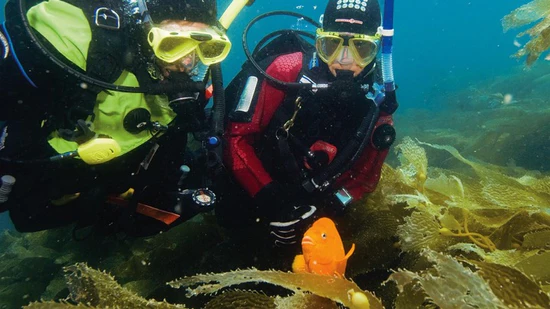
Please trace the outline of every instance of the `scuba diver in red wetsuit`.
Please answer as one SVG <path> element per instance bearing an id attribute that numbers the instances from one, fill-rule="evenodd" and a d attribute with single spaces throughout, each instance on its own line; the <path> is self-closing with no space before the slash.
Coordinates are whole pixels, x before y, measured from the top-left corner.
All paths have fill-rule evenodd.
<path id="1" fill-rule="evenodd" d="M 394 90 L 385 91 L 377 57 L 381 44 L 381 12 L 377 0 L 330 0 L 324 14 L 322 24 L 317 26 L 314 48 L 294 32 L 286 32 L 261 49 L 257 48 L 242 71 L 226 89 L 226 99 L 234 98 L 225 133 L 224 163 L 230 171 L 230 181 L 216 210 L 222 224 L 229 227 L 258 226 L 267 227 L 274 243 L 279 245 L 299 243 L 304 230 L 314 217 L 339 214 L 353 201 L 358 200 L 376 188 L 388 150 L 395 138 L 392 114 L 398 108 Z M 316 23 L 305 17 L 308 22 Z"/>

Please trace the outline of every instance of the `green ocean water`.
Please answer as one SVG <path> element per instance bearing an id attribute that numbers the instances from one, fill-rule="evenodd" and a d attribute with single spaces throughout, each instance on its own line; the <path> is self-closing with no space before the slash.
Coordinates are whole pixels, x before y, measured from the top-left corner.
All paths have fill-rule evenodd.
<path id="1" fill-rule="evenodd" d="M 549 66 L 545 52 L 533 66 L 527 67 L 524 59 L 511 57 L 529 38 L 515 36 L 535 24 L 503 32 L 502 17 L 529 1 L 495 3 L 484 1 L 395 1 L 394 67 L 400 107 L 394 116 L 397 139 L 391 150 L 378 188 L 367 200 L 356 203 L 347 214 L 335 220 L 347 250 L 354 242 L 357 250 L 349 259 L 346 275 L 363 290 L 373 292 L 386 308 L 455 308 L 461 306 L 483 308 L 525 308 L 530 304 L 537 308 L 549 308 L 550 274 L 545 266 L 550 254 L 550 137 Z M 122 309 L 144 306 L 137 297 L 184 304 L 193 308 L 235 308 L 236 299 L 244 302 L 243 308 L 250 308 L 255 301 L 263 307 L 295 308 L 274 305 L 273 296 L 286 297 L 294 293 L 283 285 L 287 278 L 275 282 L 265 273 L 246 274 L 247 280 L 263 284 L 233 285 L 231 279 L 225 279 L 229 287 L 266 293 L 267 299 L 249 292 L 220 295 L 185 296 L 185 290 L 168 287 L 165 282 L 200 273 L 220 273 L 252 267 L 262 270 L 290 271 L 293 257 L 301 250 L 270 250 L 247 230 L 241 234 L 221 229 L 212 214 L 196 218 L 160 236 L 144 239 L 90 238 L 79 242 L 72 240 L 70 228 L 30 234 L 7 232 L 0 236 L 0 308 L 17 308 L 37 300 L 59 300 L 71 296 L 73 302 L 90 303 L 95 307 L 119 305 Z M 318 19 L 326 2 L 313 0 L 272 2 L 257 0 L 254 5 L 244 9 L 228 32 L 234 48 L 223 65 L 225 84 L 230 81 L 245 60 L 241 45 L 241 34 L 247 23 L 258 14 L 274 10 L 291 10 Z M 296 18 L 277 18 L 260 23 L 250 32 L 250 48 L 266 33 L 281 28 L 315 30 Z M 321 284 L 313 289 L 303 281 L 302 289 L 325 298 L 332 285 Z M 115 277 L 114 281 L 95 273 L 93 269 L 109 271 Z M 0 228 L 10 229 L 5 212 L 0 217 Z M 217 277 L 238 279 L 240 272 Z M 219 13 L 228 5 L 229 1 L 219 1 Z M 73 265 L 81 262 L 89 264 L 91 269 Z M 316 304 L 314 299 L 297 301 Z M 382 285 L 390 277 L 393 281 Z"/>

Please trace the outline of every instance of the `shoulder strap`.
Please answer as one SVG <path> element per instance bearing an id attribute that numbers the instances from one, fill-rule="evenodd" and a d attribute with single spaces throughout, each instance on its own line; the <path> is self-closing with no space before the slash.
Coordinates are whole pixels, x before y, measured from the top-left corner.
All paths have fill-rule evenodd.
<path id="1" fill-rule="evenodd" d="M 111 83 L 115 81 L 120 75 L 124 69 L 124 58 L 127 44 L 124 33 L 126 30 L 126 21 L 124 17 L 121 1 L 105 0 L 96 1 L 84 0 L 64 0 L 67 2 L 81 9 L 89 22 L 92 35 L 92 39 L 89 46 L 87 58 L 87 65 L 86 70 L 87 74 L 95 78 Z M 103 91 L 100 88 L 98 92 Z"/>

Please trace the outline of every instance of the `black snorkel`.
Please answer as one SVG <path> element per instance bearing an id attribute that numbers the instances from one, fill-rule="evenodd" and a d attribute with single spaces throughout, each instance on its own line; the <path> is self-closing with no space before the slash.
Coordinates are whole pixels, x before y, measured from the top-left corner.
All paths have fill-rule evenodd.
<path id="1" fill-rule="evenodd" d="M 210 71 L 212 80 L 213 94 L 213 104 L 210 119 L 210 123 L 208 135 L 204 142 L 207 150 L 207 167 L 210 171 L 210 179 L 215 179 L 222 170 L 223 165 L 222 162 L 223 151 L 222 146 L 222 137 L 224 133 L 224 127 L 226 110 L 225 93 L 223 81 L 223 76 L 221 67 L 221 63 L 217 63 L 210 66 Z M 255 0 L 233 0 L 218 21 L 221 28 L 226 31 L 245 6 L 251 6 Z"/>

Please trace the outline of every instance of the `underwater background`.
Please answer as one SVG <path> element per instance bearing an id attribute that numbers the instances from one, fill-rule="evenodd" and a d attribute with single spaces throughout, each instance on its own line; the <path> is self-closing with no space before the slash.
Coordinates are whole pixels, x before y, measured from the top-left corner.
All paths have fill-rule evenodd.
<path id="1" fill-rule="evenodd" d="M 394 70 L 396 81 L 399 87 L 398 96 L 400 108 L 396 116 L 399 122 L 405 121 L 404 109 L 417 108 L 432 110 L 441 110 L 448 107 L 447 95 L 482 81 L 490 80 L 500 75 L 513 74 L 521 64 L 510 56 L 518 48 L 513 45 L 515 33 L 503 33 L 500 20 L 506 14 L 527 1 L 505 1 L 497 4 L 481 1 L 460 0 L 450 1 L 429 0 L 431 1 L 396 1 L 395 7 Z M 246 59 L 242 46 L 241 34 L 249 21 L 260 14 L 276 10 L 288 10 L 301 13 L 318 21 L 327 1 L 311 0 L 289 1 L 276 1 L 256 0 L 253 6 L 245 8 L 236 19 L 227 33 L 233 44 L 230 55 L 222 65 L 225 85 L 229 83 Z M 314 27 L 294 18 L 275 16 L 258 23 L 250 31 L 249 48 L 253 48 L 259 39 L 271 31 L 286 28 L 309 30 L 314 32 Z M 0 230 L 11 227 L 6 214 L 0 214 Z M 230 0 L 218 0 L 218 16 L 229 6 Z M 3 22 L 5 0 L 0 0 L 0 22 Z M 402 130 L 398 130 L 399 135 L 406 134 Z"/>
<path id="2" fill-rule="evenodd" d="M 259 252 L 254 243 L 233 241 L 231 233 L 217 226 L 213 215 L 199 216 L 166 233 L 146 239 L 87 239 L 78 243 L 72 240 L 69 228 L 23 235 L 12 231 L 0 234 L 0 308 L 15 308 L 43 299 L 44 307 L 36 303 L 27 308 L 74 308 L 68 305 L 50 302 L 69 297 L 73 302 L 98 307 L 140 308 L 148 304 L 154 308 L 183 308 L 181 304 L 193 308 L 337 308 L 332 301 L 351 308 L 366 308 L 363 303 L 354 302 L 354 293 L 360 291 L 369 299 L 370 308 L 504 308 L 550 308 L 550 226 L 550 64 L 546 59 L 550 39 L 535 41 L 536 37 L 550 28 L 529 23 L 550 15 L 550 0 L 498 2 L 458 0 L 399 1 L 395 2 L 394 68 L 400 106 L 394 116 L 397 136 L 377 190 L 365 200 L 356 202 L 345 216 L 335 219 L 346 249 L 353 243 L 358 247 L 347 263 L 346 279 L 323 279 L 287 273 L 292 260 L 267 252 Z M 288 10 L 304 14 L 318 20 L 327 1 L 304 0 L 278 1 L 257 0 L 251 7 L 245 7 L 227 33 L 234 46 L 223 66 L 225 85 L 237 73 L 245 59 L 241 44 L 241 35 L 246 24 L 257 15 L 274 10 Z M 252 27 L 249 37 L 250 48 L 268 32 L 284 28 L 316 30 L 302 21 L 288 17 L 272 17 Z M 529 65 L 523 56 L 511 57 L 531 39 L 537 44 L 526 53 L 541 53 L 541 58 Z M 536 16 L 516 14 L 503 28 L 503 18 L 528 2 Z M 0 215 L 0 229 L 11 230 L 6 213 Z M 230 2 L 218 0 L 219 16 Z M 515 37 L 523 31 L 532 31 L 520 38 Z M 227 292 L 211 296 L 222 289 Z"/>

